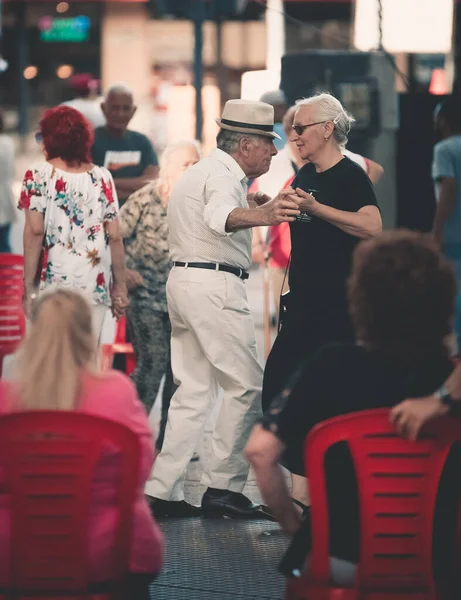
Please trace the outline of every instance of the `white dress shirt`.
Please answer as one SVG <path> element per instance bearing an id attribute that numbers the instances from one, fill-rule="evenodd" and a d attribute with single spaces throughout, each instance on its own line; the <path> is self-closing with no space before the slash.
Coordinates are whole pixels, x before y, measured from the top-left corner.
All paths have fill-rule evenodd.
<path id="1" fill-rule="evenodd" d="M 252 231 L 250 228 L 228 233 L 225 228 L 229 214 L 236 208 L 248 208 L 247 197 L 248 180 L 244 172 L 235 160 L 228 154 L 218 149 L 214 149 L 209 156 L 187 170 L 181 177 L 173 189 L 169 200 L 168 211 L 170 257 L 171 261 L 220 263 L 247 270 L 251 264 Z"/>

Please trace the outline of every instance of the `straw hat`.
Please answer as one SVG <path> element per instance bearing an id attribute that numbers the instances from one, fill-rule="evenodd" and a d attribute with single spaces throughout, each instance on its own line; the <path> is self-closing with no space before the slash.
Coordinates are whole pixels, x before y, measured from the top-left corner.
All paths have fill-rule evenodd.
<path id="1" fill-rule="evenodd" d="M 280 136 L 273 131 L 274 121 L 274 107 L 263 102 L 240 99 L 236 99 L 227 101 L 224 107 L 222 117 L 215 120 L 220 128 L 231 131 L 241 133 L 255 134 L 273 138 L 281 139 Z"/>

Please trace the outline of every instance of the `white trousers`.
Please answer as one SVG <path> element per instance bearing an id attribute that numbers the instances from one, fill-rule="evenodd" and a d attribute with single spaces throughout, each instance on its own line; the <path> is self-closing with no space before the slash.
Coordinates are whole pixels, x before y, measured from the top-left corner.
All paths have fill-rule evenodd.
<path id="1" fill-rule="evenodd" d="M 161 499 L 178 501 L 184 499 L 184 480 L 187 468 L 202 434 L 220 386 L 224 392 L 223 402 L 212 437 L 212 457 L 203 474 L 202 483 L 210 487 L 242 492 L 247 479 L 249 466 L 242 452 L 254 425 L 261 415 L 261 392 L 263 371 L 258 359 L 254 323 L 248 305 L 244 282 L 235 275 L 220 271 L 192 268 L 174 267 L 170 273 L 167 284 L 167 298 L 172 329 L 171 348 L 173 376 L 179 387 L 171 400 L 164 443 L 145 488 L 145 494 Z"/>

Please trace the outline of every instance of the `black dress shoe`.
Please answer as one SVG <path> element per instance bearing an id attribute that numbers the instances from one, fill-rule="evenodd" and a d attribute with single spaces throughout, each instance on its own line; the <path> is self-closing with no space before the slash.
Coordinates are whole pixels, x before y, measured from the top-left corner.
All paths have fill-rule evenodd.
<path id="1" fill-rule="evenodd" d="M 192 505 L 184 501 L 168 501 L 152 497 L 148 498 L 150 508 L 152 513 L 155 518 L 173 517 L 180 518 L 197 517 L 201 516 L 202 512 L 201 508 Z"/>
<path id="2" fill-rule="evenodd" d="M 221 490 L 214 488 L 208 488 L 202 499 L 202 509 L 204 517 L 222 517 L 242 519 L 265 519 L 273 521 L 275 520 L 266 507 L 262 505 L 255 505 L 243 494 L 226 490 Z"/>

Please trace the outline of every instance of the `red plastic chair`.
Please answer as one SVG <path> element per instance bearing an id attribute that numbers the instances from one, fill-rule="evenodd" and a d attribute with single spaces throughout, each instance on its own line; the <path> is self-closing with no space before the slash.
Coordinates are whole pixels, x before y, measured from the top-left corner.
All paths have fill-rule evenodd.
<path id="1" fill-rule="evenodd" d="M 126 317 L 123 317 L 118 320 L 116 330 L 115 340 L 113 344 L 103 344 L 101 347 L 101 370 L 106 371 L 112 368 L 113 358 L 115 354 L 121 354 L 126 356 L 126 366 L 125 371 L 127 375 L 132 373 L 136 365 L 135 356 L 132 344 L 126 341 Z"/>
<path id="2" fill-rule="evenodd" d="M 105 419 L 76 412 L 52 411 L 34 411 L 0 416 L 0 465 L 5 476 L 6 485 L 2 492 L 9 496 L 8 505 L 11 511 L 11 532 L 10 565 L 5 597 L 27 598 L 72 598 L 79 600 L 93 598 L 89 578 L 90 561 L 88 547 L 88 532 L 94 472 L 102 452 L 109 447 L 117 449 L 120 462 L 118 476 L 114 481 L 118 510 L 117 528 L 112 553 L 110 592 L 97 598 L 129 600 L 129 591 L 126 586 L 128 572 L 132 515 L 139 475 L 140 451 L 136 435 L 123 425 Z"/>
<path id="3" fill-rule="evenodd" d="M 14 297 L 22 299 L 23 289 L 23 275 L 24 261 L 23 256 L 10 254 L 2 254 L 0 256 L 0 297 Z"/>
<path id="4" fill-rule="evenodd" d="M 25 333 L 25 319 L 22 307 L 23 283 L 23 257 L 18 255 L 4 254 L 0 254 L 0 379 L 2 375 L 3 360 L 5 356 L 15 352 Z"/>
<path id="5" fill-rule="evenodd" d="M 433 518 L 439 482 L 449 451 L 454 443 L 461 441 L 461 424 L 459 419 L 443 418 L 429 425 L 421 439 L 414 444 L 399 437 L 390 423 L 388 409 L 355 413 L 331 419 L 315 427 L 307 437 L 305 448 L 305 461 L 309 482 L 312 516 L 312 550 L 308 572 L 299 579 L 290 579 L 287 583 L 286 600 L 437 600 L 443 597 L 437 594 L 432 574 L 432 548 Z M 324 464 L 325 454 L 331 446 L 342 441 L 348 442 L 356 470 L 360 508 L 361 552 L 354 589 L 332 588 L 329 579 L 329 525 Z"/>

